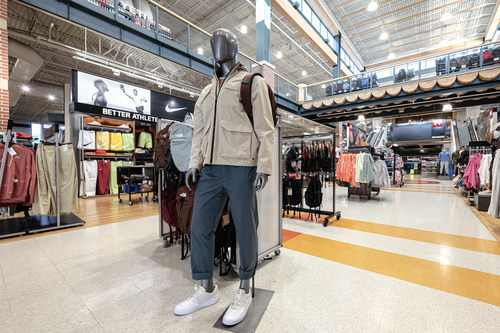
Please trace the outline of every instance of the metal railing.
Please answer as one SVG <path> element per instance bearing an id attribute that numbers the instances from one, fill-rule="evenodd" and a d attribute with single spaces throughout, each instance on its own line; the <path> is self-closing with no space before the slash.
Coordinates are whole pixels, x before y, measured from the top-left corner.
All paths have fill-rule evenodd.
<path id="1" fill-rule="evenodd" d="M 299 100 L 299 87 L 289 80 L 280 75 L 276 73 L 275 72 L 274 88 L 275 94 L 277 94 L 281 96 L 296 102 Z"/>
<path id="2" fill-rule="evenodd" d="M 311 101 L 354 92 L 382 87 L 386 87 L 404 83 L 442 77 L 441 76 L 461 73 L 476 70 L 485 67 L 500 64 L 500 41 L 478 46 L 454 51 L 448 54 L 434 56 L 405 64 L 397 65 L 383 68 L 355 75 L 346 76 L 306 86 L 305 97 L 305 101 Z"/>

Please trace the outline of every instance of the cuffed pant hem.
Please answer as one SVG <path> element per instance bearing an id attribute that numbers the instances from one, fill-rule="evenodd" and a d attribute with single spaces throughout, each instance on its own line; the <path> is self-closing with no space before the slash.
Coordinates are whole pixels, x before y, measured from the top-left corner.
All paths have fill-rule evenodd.
<path id="1" fill-rule="evenodd" d="M 192 275 L 192 279 L 195 280 L 208 280 L 213 277 L 213 272 L 201 273 L 194 273 L 193 271 Z"/>
<path id="2" fill-rule="evenodd" d="M 244 272 L 240 270 L 239 272 L 239 276 L 240 280 L 248 280 L 255 276 L 255 271 L 249 272 Z"/>

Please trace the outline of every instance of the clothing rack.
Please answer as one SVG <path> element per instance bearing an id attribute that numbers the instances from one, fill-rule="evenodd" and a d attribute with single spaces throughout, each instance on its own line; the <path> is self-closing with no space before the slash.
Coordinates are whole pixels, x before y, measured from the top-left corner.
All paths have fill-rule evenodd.
<path id="1" fill-rule="evenodd" d="M 365 189 L 364 189 L 360 187 L 356 187 L 349 183 L 348 190 L 348 199 L 352 194 L 360 196 L 363 195 L 368 197 L 368 199 L 371 199 L 371 192 L 376 192 L 378 195 L 380 192 L 380 188 L 376 188 L 371 186 L 371 181 L 366 187 Z M 363 152 L 364 153 L 368 153 L 372 155 L 372 156 L 375 155 L 380 157 L 382 154 L 374 153 L 372 151 L 372 146 L 352 146 L 347 149 L 347 152 L 355 154 Z"/>
<path id="2" fill-rule="evenodd" d="M 336 192 L 335 175 L 336 177 L 336 163 L 335 154 L 333 153 L 331 157 L 332 168 L 332 172 L 322 172 L 325 174 L 331 175 L 333 182 L 332 189 L 333 193 L 332 202 L 332 211 L 316 210 L 314 214 L 327 215 L 322 224 L 326 227 L 331 219 L 336 218 L 338 221 L 341 217 L 341 212 L 336 210 L 335 200 Z M 303 143 L 307 141 L 332 140 L 333 147 L 335 148 L 336 144 L 336 133 L 316 133 L 318 134 L 313 134 L 298 136 L 293 136 L 283 137 L 282 143 L 301 143 L 301 153 L 303 150 Z M 300 212 L 305 212 L 312 213 L 312 210 L 303 207 L 303 203 L 302 201 L 300 207 L 294 209 Z M 301 177 L 301 189 L 303 189 L 303 177 Z M 306 173 L 309 174 L 313 174 L 317 172 L 312 173 Z"/>
<path id="3" fill-rule="evenodd" d="M 61 216 L 60 211 L 60 202 L 59 165 L 59 124 L 54 124 L 44 138 L 49 139 L 53 137 L 56 139 L 54 143 L 55 147 L 56 173 L 56 198 L 57 202 L 56 209 L 56 216 L 29 215 L 27 206 L 23 217 L 17 217 L 2 219 L 0 221 L 0 238 L 19 236 L 50 230 L 55 230 L 63 228 L 83 225 L 85 222 L 73 214 L 70 214 Z M 9 120 L 6 134 L 2 136 L 2 140 L 5 146 L 2 158 L 2 165 L 0 169 L 0 189 L 2 185 L 3 177 L 5 171 L 5 167 L 7 156 L 6 154 L 10 144 L 15 142 L 12 138 L 12 121 Z"/>
<path id="4" fill-rule="evenodd" d="M 474 154 L 479 153 L 484 155 L 487 154 L 492 154 L 492 148 L 490 144 L 488 142 L 484 141 L 470 141 L 469 144 L 469 159 Z M 473 198 L 474 200 L 474 195 L 472 194 L 476 192 L 472 190 L 467 188 L 467 203 L 472 206 L 475 204 Z"/>

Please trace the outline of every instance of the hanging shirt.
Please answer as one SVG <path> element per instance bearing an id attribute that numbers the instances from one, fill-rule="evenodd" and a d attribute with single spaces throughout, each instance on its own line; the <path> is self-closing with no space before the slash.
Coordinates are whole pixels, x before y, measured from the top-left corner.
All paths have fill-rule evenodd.
<path id="1" fill-rule="evenodd" d="M 36 184 L 35 150 L 19 145 L 13 145 L 8 149 L 2 184 L 0 191 L 0 203 L 5 204 L 22 204 L 26 206 L 30 206 L 34 199 Z M 0 156 L 3 156 L 4 149 L 4 145 L 0 143 Z"/>

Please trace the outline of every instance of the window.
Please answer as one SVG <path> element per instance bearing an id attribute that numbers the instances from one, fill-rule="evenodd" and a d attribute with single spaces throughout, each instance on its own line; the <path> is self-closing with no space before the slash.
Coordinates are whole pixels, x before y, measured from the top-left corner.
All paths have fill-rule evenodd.
<path id="1" fill-rule="evenodd" d="M 315 28 L 317 32 L 320 32 L 320 21 L 316 14 L 313 11 L 311 14 L 312 18 L 311 22 L 313 27 Z"/>
<path id="2" fill-rule="evenodd" d="M 302 8 L 302 12 L 305 18 L 310 22 L 311 22 L 311 12 L 312 12 L 310 7 L 309 6 L 306 2 L 303 2 Z"/>
<path id="3" fill-rule="evenodd" d="M 329 35 L 330 35 L 328 31 L 324 25 L 322 23 L 321 25 L 321 35 L 325 41 L 326 40 L 329 39 Z"/>

